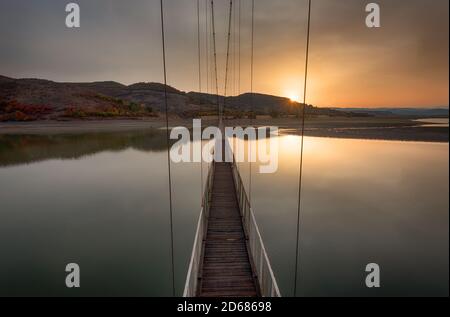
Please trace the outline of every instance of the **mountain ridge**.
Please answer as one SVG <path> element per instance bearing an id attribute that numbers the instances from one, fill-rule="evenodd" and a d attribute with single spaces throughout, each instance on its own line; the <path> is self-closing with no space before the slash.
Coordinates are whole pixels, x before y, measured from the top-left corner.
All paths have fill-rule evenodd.
<path id="1" fill-rule="evenodd" d="M 168 95 L 168 108 L 170 113 L 184 117 L 192 117 L 202 115 L 215 115 L 217 111 L 217 95 L 194 92 L 185 92 L 168 85 L 154 82 L 140 82 L 126 85 L 113 81 L 75 82 L 58 82 L 44 79 L 32 78 L 24 78 L 16 79 L 0 75 L 0 113 L 2 121 L 25 119 L 33 119 L 32 114 L 38 112 L 38 119 L 51 119 L 67 117 L 130 117 L 155 116 L 165 110 L 165 91 Z M 254 102 L 253 113 L 262 114 L 280 113 L 289 114 L 295 114 L 298 110 L 300 104 L 292 102 L 287 98 L 257 93 L 253 95 Z M 250 99 L 250 94 L 246 93 L 239 96 L 227 97 L 219 96 L 220 103 L 225 105 L 226 112 L 235 114 L 252 110 Z M 307 106 L 311 110 L 315 107 Z"/>
<path id="2" fill-rule="evenodd" d="M 217 115 L 217 99 L 224 108 L 226 116 L 237 118 L 265 115 L 273 117 L 286 116 L 301 116 L 303 104 L 293 101 L 285 97 L 259 93 L 243 93 L 237 96 L 224 96 L 193 91 L 187 92 L 179 90 L 174 87 L 155 82 L 139 82 L 127 85 L 114 81 L 74 82 L 58 82 L 45 79 L 31 78 L 22 78 L 18 79 L 0 75 L 0 121 L 29 121 L 41 119 L 50 119 L 62 120 L 74 118 L 127 118 L 156 117 L 165 111 L 165 92 L 167 92 L 168 110 L 171 115 L 188 118 Z M 310 115 L 360 117 L 402 115 L 397 111 L 380 110 L 376 112 L 361 108 L 348 108 L 316 107 L 312 105 L 306 105 L 305 114 Z"/>

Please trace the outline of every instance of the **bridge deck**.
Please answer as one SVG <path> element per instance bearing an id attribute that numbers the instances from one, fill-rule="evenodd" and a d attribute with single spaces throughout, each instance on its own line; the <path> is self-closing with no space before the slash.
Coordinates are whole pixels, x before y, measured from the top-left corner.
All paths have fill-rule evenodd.
<path id="1" fill-rule="evenodd" d="M 199 286 L 199 296 L 212 296 L 216 297 L 235 296 L 258 296 L 258 289 L 256 280 L 255 280 L 249 256 L 248 249 L 238 205 L 233 179 L 231 165 L 230 163 L 215 163 L 215 170 L 213 184 L 210 213 L 202 260 L 201 273 L 202 277 Z"/>

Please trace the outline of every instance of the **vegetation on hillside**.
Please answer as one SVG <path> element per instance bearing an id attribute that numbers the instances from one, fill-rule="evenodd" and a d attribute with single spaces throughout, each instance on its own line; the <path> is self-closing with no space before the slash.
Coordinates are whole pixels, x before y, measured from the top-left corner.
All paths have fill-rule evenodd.
<path id="1" fill-rule="evenodd" d="M 0 121 L 64 120 L 98 118 L 134 118 L 157 117 L 159 113 L 165 113 L 166 99 L 165 92 L 167 92 L 168 111 L 172 115 L 187 119 L 209 116 L 217 116 L 217 102 L 224 106 L 226 118 L 240 119 L 256 118 L 262 116 L 275 118 L 298 117 L 303 113 L 303 104 L 291 101 L 287 98 L 257 93 L 253 94 L 245 93 L 238 96 L 223 97 L 212 94 L 191 92 L 186 93 L 175 88 L 158 83 L 140 83 L 125 85 L 113 82 L 73 83 L 61 83 L 38 79 L 15 79 L 0 76 Z M 305 112 L 308 117 L 320 116 L 339 117 L 373 116 L 366 113 L 356 113 L 328 108 L 320 108 L 310 105 L 306 105 Z"/>
<path id="2" fill-rule="evenodd" d="M 97 94 L 92 98 L 100 100 L 107 104 L 95 107 L 81 107 L 71 106 L 66 108 L 62 117 L 69 118 L 90 118 L 88 117 L 98 118 L 131 117 L 153 117 L 157 116 L 151 107 L 135 103 L 136 102 L 125 101 L 121 99 Z"/>
<path id="3" fill-rule="evenodd" d="M 50 106 L 44 105 L 30 105 L 21 103 L 16 100 L 6 101 L 0 101 L 0 122 L 12 121 L 21 122 L 50 119 L 67 118 L 75 118 L 79 119 L 88 118 L 94 118 L 135 117 L 153 117 L 158 116 L 151 107 L 140 104 L 134 102 L 124 101 L 120 99 L 101 95 L 96 95 L 92 98 L 103 101 L 100 105 L 87 107 L 77 106 L 67 106 L 62 113 Z"/>
<path id="4" fill-rule="evenodd" d="M 14 100 L 12 101 L 0 101 L 0 121 L 33 121 L 41 119 L 52 113 L 53 109 L 51 107 L 43 105 L 31 105 L 23 104 Z"/>

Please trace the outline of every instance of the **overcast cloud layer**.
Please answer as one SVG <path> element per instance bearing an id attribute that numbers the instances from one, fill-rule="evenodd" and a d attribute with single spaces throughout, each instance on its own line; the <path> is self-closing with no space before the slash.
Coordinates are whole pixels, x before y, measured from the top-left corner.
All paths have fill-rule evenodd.
<path id="1" fill-rule="evenodd" d="M 368 29 L 365 25 L 365 5 L 370 1 L 356 0 L 312 0 L 311 51 L 308 102 L 322 106 L 448 106 L 448 43 L 449 0 L 390 0 L 376 1 L 381 7 L 381 29 Z M 78 0 L 81 10 L 81 29 L 65 28 L 65 5 L 70 1 L 52 0 L 1 0 L 0 5 L 0 74 L 13 77 L 35 77 L 61 81 L 92 81 L 113 80 L 127 84 L 142 81 L 162 81 L 160 16 L 158 0 Z M 255 0 L 255 91 L 277 95 L 302 97 L 306 23 L 306 0 Z M 168 76 L 169 84 L 185 91 L 198 90 L 197 57 L 197 0 L 165 0 Z M 250 15 L 250 0 L 241 0 L 241 92 L 249 91 Z M 228 0 L 216 0 L 216 25 L 220 92 L 223 94 Z M 202 57 L 205 61 L 205 6 L 206 0 L 200 0 L 202 31 Z M 203 63 L 203 90 L 207 89 L 206 78 L 206 63 Z M 229 90 L 235 94 L 239 92 L 236 75 L 236 85 Z"/>

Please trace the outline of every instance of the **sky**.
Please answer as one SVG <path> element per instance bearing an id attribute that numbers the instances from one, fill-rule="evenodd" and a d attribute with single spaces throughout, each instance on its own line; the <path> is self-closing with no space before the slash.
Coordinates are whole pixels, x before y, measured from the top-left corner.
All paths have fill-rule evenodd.
<path id="1" fill-rule="evenodd" d="M 318 106 L 351 107 L 420 107 L 449 106 L 449 0 L 373 0 L 381 7 L 381 28 L 367 28 L 365 6 L 372 1 L 356 0 L 312 0 L 309 69 L 306 102 Z M 73 0 L 81 7 L 81 28 L 67 29 L 65 6 L 71 1 L 57 0 L 0 0 L 0 75 L 18 78 L 40 78 L 66 82 L 84 82 L 112 80 L 126 84 L 138 82 L 163 82 L 160 13 L 159 0 Z M 253 89 L 257 92 L 303 100 L 307 17 L 307 0 L 255 0 L 254 66 Z M 184 91 L 214 92 L 211 50 L 207 50 L 206 16 L 208 0 L 200 0 L 201 88 L 198 79 L 197 0 L 164 0 L 165 17 L 168 84 Z M 251 0 L 234 0 L 234 37 L 231 41 L 230 73 L 227 96 L 250 91 Z M 229 0 L 215 0 L 216 41 L 219 93 L 224 94 L 226 44 Z M 238 38 L 239 4 L 241 9 L 240 50 Z"/>

